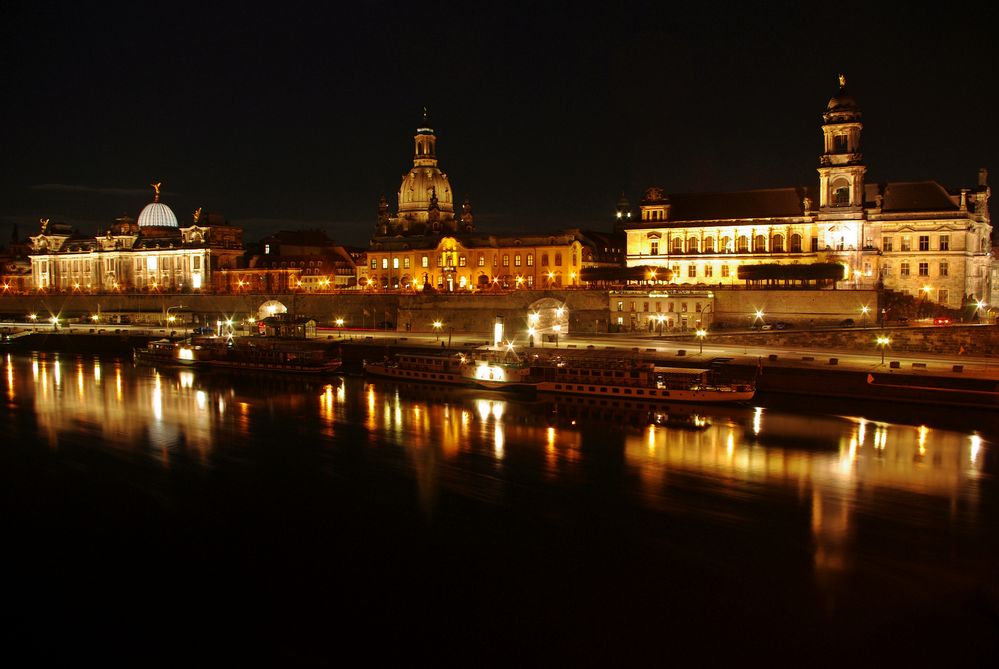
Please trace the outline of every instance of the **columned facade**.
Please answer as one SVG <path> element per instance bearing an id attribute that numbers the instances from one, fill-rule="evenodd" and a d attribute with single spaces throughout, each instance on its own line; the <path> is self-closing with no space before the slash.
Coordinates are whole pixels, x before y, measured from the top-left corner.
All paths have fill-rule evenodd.
<path id="1" fill-rule="evenodd" d="M 627 266 L 653 265 L 665 269 L 658 279 L 676 284 L 732 285 L 739 283 L 738 267 L 760 264 L 835 263 L 843 266 L 843 287 L 869 288 L 881 286 L 933 301 L 950 308 L 961 308 L 971 299 L 987 298 L 991 290 L 990 263 L 991 225 L 988 208 L 990 193 L 985 170 L 980 171 L 977 186 L 950 192 L 935 181 L 868 183 L 860 143 L 863 126 L 859 109 L 841 76 L 839 88 L 822 117 L 823 149 L 819 159 L 818 182 L 813 186 L 721 193 L 665 194 L 659 187 L 646 190 L 640 220 L 627 224 Z"/>

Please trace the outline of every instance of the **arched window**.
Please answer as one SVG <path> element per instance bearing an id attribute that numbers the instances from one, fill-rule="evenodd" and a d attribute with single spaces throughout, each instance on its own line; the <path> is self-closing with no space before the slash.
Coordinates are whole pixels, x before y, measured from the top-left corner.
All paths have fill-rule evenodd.
<path id="1" fill-rule="evenodd" d="M 704 253 L 714 253 L 714 240 L 713 236 L 707 236 L 704 241 Z"/>
<path id="2" fill-rule="evenodd" d="M 775 253 L 784 253 L 784 239 L 783 235 L 779 234 L 775 234 L 772 239 L 771 244 L 771 250 Z"/>
<path id="3" fill-rule="evenodd" d="M 719 248 L 719 252 L 731 252 L 732 248 L 732 241 L 730 237 L 724 236 L 721 240 L 721 244 Z"/>
<path id="4" fill-rule="evenodd" d="M 790 238 L 790 252 L 795 253 L 802 253 L 801 240 L 801 234 L 793 233 Z"/>
<path id="5" fill-rule="evenodd" d="M 692 236 L 688 238 L 687 245 L 687 249 L 688 253 L 698 253 L 699 249 L 699 243 L 696 237 Z"/>
<path id="6" fill-rule="evenodd" d="M 762 252 L 766 252 L 766 236 L 762 235 L 756 235 L 754 241 L 754 252 L 760 253 Z"/>
<path id="7" fill-rule="evenodd" d="M 749 242 L 748 237 L 744 235 L 740 235 L 737 240 L 737 249 L 739 253 L 744 253 L 748 252 L 749 248 Z"/>
<path id="8" fill-rule="evenodd" d="M 679 237 L 673 237 L 672 240 L 672 254 L 683 254 L 683 239 Z"/>
<path id="9" fill-rule="evenodd" d="M 840 179 L 835 182 L 832 186 L 832 205 L 836 207 L 846 206 L 850 206 L 850 193 L 849 184 L 846 180 Z"/>

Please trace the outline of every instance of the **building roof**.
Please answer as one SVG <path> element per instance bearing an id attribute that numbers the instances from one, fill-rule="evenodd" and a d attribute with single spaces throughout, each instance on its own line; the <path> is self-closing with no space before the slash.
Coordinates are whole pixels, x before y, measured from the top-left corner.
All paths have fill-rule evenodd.
<path id="1" fill-rule="evenodd" d="M 922 181 L 920 182 L 889 182 L 882 187 L 883 198 L 882 209 L 883 213 L 922 211 L 956 211 L 960 208 L 953 200 L 948 192 L 938 183 L 934 181 Z"/>
<path id="2" fill-rule="evenodd" d="M 734 192 L 670 194 L 668 199 L 671 205 L 667 224 L 685 221 L 798 217 L 804 215 L 804 198 L 809 197 L 813 208 L 818 206 L 817 187 L 797 187 Z M 663 222 L 656 222 L 660 227 Z"/>

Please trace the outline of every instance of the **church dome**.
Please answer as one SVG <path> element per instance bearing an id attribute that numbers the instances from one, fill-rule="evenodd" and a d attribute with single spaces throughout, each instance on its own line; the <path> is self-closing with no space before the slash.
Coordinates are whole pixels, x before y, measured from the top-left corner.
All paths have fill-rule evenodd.
<path id="1" fill-rule="evenodd" d="M 151 227 L 170 227 L 177 228 L 178 224 L 177 220 L 172 210 L 165 204 L 158 202 L 154 202 L 149 204 L 143 209 L 138 218 L 138 225 L 140 228 Z"/>
<path id="2" fill-rule="evenodd" d="M 175 214 L 168 206 L 160 202 L 160 188 L 161 184 L 152 184 L 155 191 L 154 201 L 144 207 L 138 218 L 138 226 L 141 228 L 160 228 L 164 227 L 179 228 Z"/>
<path id="3" fill-rule="evenodd" d="M 430 204 L 432 196 L 436 195 L 438 205 L 442 213 L 453 213 L 453 196 L 447 175 L 435 166 L 414 166 L 407 175 L 403 176 L 398 195 L 398 209 L 399 215 L 422 213 L 426 212 Z"/>

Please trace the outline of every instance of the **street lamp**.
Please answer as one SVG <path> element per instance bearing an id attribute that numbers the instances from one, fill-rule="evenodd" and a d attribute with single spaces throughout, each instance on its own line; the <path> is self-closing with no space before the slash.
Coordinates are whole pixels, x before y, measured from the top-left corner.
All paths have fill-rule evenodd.
<path id="1" fill-rule="evenodd" d="M 861 307 L 861 313 L 863 321 L 863 327 L 867 327 L 867 319 L 870 309 L 866 304 Z"/>
<path id="2" fill-rule="evenodd" d="M 698 329 L 695 333 L 698 338 L 699 342 L 699 353 L 703 355 L 703 341 L 707 334 L 707 331 L 703 329 Z"/>
<path id="3" fill-rule="evenodd" d="M 562 328 L 561 324 L 556 324 L 553 329 L 554 329 L 555 335 L 555 347 L 557 350 L 558 346 L 559 335 L 562 329 Z"/>
<path id="4" fill-rule="evenodd" d="M 660 313 L 657 317 L 658 324 L 660 337 L 664 336 L 664 331 L 665 315 Z"/>
<path id="5" fill-rule="evenodd" d="M 532 326 L 527 329 L 529 337 L 529 344 L 530 348 L 534 348 L 534 337 L 536 333 L 536 329 Z M 542 344 L 543 347 L 543 341 Z"/>
<path id="6" fill-rule="evenodd" d="M 433 327 L 436 332 L 436 340 L 439 341 L 440 339 L 440 333 L 442 326 L 442 322 L 439 320 L 435 320 L 433 323 Z"/>
<path id="7" fill-rule="evenodd" d="M 757 323 L 764 324 L 764 312 L 761 310 L 755 310 L 755 319 L 753 325 L 754 328 L 757 327 Z"/>
<path id="8" fill-rule="evenodd" d="M 976 320 L 980 320 L 981 316 L 981 313 L 984 313 L 987 303 L 983 300 L 978 299 L 976 302 L 976 307 L 975 314 Z"/>
<path id="9" fill-rule="evenodd" d="M 889 336 L 883 335 L 877 337 L 876 341 L 878 346 L 881 347 L 881 365 L 884 365 L 885 359 L 885 353 L 886 347 L 890 344 L 891 340 Z"/>
<path id="10" fill-rule="evenodd" d="M 344 324 L 344 320 L 341 316 L 335 320 L 335 323 L 339 331 L 339 338 L 342 338 L 342 331 Z"/>

